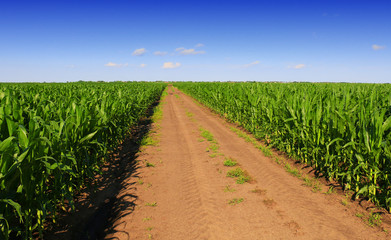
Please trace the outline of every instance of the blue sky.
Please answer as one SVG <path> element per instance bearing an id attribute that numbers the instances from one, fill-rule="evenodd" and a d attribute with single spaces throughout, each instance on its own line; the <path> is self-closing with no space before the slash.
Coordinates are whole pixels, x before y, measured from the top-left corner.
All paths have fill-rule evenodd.
<path id="1" fill-rule="evenodd" d="M 141 81 L 163 80 L 168 81 L 286 81 L 384 82 L 391 83 L 391 1 L 329 0 L 297 1 L 292 0 L 246 1 L 149 1 L 88 0 L 84 1 L 0 1 L 0 82 L 20 82 L 35 81 L 58 82 L 83 80 L 90 81 L 136 80 Z"/>

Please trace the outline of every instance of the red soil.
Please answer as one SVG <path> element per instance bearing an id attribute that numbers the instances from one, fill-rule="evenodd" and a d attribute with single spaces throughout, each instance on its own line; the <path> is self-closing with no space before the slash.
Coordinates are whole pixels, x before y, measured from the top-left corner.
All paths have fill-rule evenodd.
<path id="1" fill-rule="evenodd" d="M 353 214 L 349 207 L 341 204 L 341 196 L 336 196 L 312 192 L 310 188 L 303 185 L 303 181 L 286 172 L 284 168 L 265 156 L 250 143 L 239 137 L 229 129 L 229 124 L 205 108 L 196 103 L 189 97 L 171 87 L 163 103 L 163 119 L 154 129 L 154 138 L 158 140 L 158 146 L 146 146 L 138 156 L 138 167 L 133 175 L 124 180 L 127 187 L 122 189 L 117 197 L 117 209 L 121 209 L 120 215 L 112 220 L 113 225 L 108 229 L 106 239 L 286 239 L 389 239 L 389 235 L 377 227 L 369 227 L 366 222 Z M 242 169 L 246 170 L 253 179 L 252 183 L 236 184 L 235 179 L 226 177 L 227 171 L 233 168 L 223 166 L 224 157 L 230 157 L 236 160 Z M 211 156 L 212 152 L 207 150 L 210 143 L 201 139 L 199 127 L 201 127 L 211 132 L 219 145 L 217 156 Z M 244 201 L 233 205 L 228 202 L 236 198 Z M 147 167 L 145 162 L 151 163 L 155 166 Z M 132 201 L 132 207 L 123 204 Z M 227 186 L 235 192 L 227 191 Z"/>

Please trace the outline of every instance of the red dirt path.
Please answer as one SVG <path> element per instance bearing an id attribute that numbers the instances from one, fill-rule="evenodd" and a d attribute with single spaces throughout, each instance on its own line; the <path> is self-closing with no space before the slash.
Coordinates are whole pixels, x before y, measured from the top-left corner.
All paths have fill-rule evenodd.
<path id="1" fill-rule="evenodd" d="M 106 239 L 228 239 L 388 239 L 390 236 L 376 228 L 371 228 L 333 197 L 320 193 L 313 193 L 309 187 L 303 186 L 303 181 L 287 173 L 284 169 L 265 156 L 250 143 L 239 137 L 230 130 L 227 123 L 196 103 L 189 97 L 171 87 L 163 105 L 163 117 L 158 127 L 155 126 L 155 138 L 159 141 L 158 146 L 148 146 L 140 153 L 137 173 L 126 180 L 130 187 L 121 191 L 118 198 L 134 201 L 136 207 L 122 212 L 123 216 L 116 219 Z M 224 157 L 230 157 L 238 161 L 242 169 L 246 170 L 254 180 L 252 183 L 236 184 L 235 179 L 226 177 L 227 171 L 233 168 L 223 166 Z M 199 127 L 209 130 L 214 136 L 220 148 L 216 157 L 210 156 L 212 152 L 206 150 L 210 143 L 201 139 Z M 243 202 L 233 205 L 227 203 L 234 198 L 243 198 Z M 155 167 L 146 167 L 146 161 L 152 163 Z M 236 191 L 223 191 L 228 186 Z"/>

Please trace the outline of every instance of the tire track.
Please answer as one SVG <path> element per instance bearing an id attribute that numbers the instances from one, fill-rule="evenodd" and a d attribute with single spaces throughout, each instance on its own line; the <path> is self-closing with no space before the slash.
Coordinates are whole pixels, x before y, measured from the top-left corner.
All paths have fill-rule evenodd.
<path id="1" fill-rule="evenodd" d="M 174 100 L 172 95 L 167 97 L 168 117 L 168 121 L 172 123 L 176 123 L 175 130 L 175 135 L 174 139 L 177 139 L 176 147 L 176 151 L 172 151 L 172 154 L 177 154 L 180 159 L 179 166 L 181 179 L 179 189 L 181 197 L 180 201 L 184 202 L 184 207 L 182 215 L 186 218 L 185 222 L 188 222 L 189 229 L 184 229 L 179 233 L 179 236 L 172 236 L 178 239 L 182 236 L 189 239 L 208 239 L 210 235 L 209 230 L 208 213 L 203 208 L 204 205 L 200 188 L 194 169 L 193 163 L 194 159 L 193 159 L 190 140 L 185 133 L 186 129 L 183 122 L 178 116 L 177 109 L 173 106 L 172 101 Z"/>
<path id="2" fill-rule="evenodd" d="M 217 182 L 211 181 L 209 180 L 212 178 L 210 169 L 207 163 L 205 163 L 205 159 L 208 159 L 207 153 L 204 151 L 204 147 L 196 147 L 198 142 L 195 134 L 192 134 L 192 129 L 199 128 L 187 117 L 183 108 L 179 109 L 178 104 L 173 104 L 175 114 L 179 119 L 179 129 L 187 139 L 186 140 L 189 150 L 195 157 L 190 158 L 191 162 L 186 166 L 194 173 L 190 182 L 190 187 L 198 183 L 201 198 L 200 201 L 200 207 L 202 207 L 204 214 L 203 216 L 208 227 L 209 233 L 206 239 L 221 239 L 221 235 L 224 231 L 225 225 L 224 219 L 220 215 L 218 209 L 221 204 L 221 200 L 215 198 L 214 192 L 217 190 L 222 189 Z M 199 230 L 204 231 L 206 229 L 196 229 L 199 233 Z"/>

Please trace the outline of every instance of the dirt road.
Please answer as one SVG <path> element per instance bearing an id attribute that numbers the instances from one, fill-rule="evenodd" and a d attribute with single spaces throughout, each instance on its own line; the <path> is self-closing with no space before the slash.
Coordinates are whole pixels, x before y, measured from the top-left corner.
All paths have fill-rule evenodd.
<path id="1" fill-rule="evenodd" d="M 330 196 L 319 192 L 315 193 L 310 188 L 303 185 L 303 181 L 286 172 L 284 168 L 263 155 L 261 151 L 232 131 L 226 122 L 192 100 L 193 99 L 170 87 L 163 104 L 163 117 L 159 124 L 155 126 L 153 137 L 158 143 L 145 147 L 138 157 L 139 168 L 134 176 L 127 179 L 130 187 L 121 191 L 119 198 L 134 202 L 136 207 L 124 211 L 115 221 L 106 239 L 230 239 L 387 239 L 388 235 L 377 228 L 371 228 L 361 219 L 355 216 L 342 204 Z M 228 167 L 223 165 L 223 161 L 229 158 L 237 162 L 239 167 L 247 172 L 252 179 L 249 183 L 237 184 L 235 178 L 226 177 L 227 172 L 237 167 Z M 213 134 L 213 140 L 209 141 L 201 135 L 203 131 Z"/>

